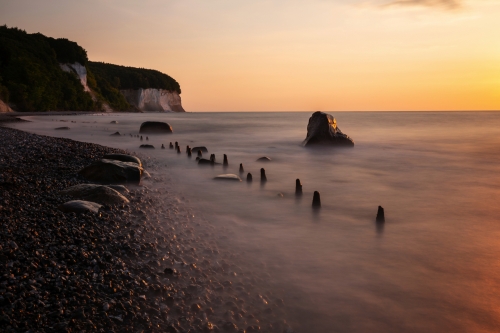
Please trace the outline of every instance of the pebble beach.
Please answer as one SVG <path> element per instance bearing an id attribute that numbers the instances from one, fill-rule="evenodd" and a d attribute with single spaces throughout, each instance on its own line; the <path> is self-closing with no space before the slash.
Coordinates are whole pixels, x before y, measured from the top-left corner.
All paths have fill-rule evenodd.
<path id="1" fill-rule="evenodd" d="M 98 145 L 32 134 L 13 129 L 0 127 L 0 137 L 3 143 L 0 147 L 0 262 L 2 269 L 0 280 L 0 327 L 6 332 L 293 332 L 285 320 L 283 300 L 269 288 L 261 288 L 265 283 L 265 276 L 234 264 L 231 258 L 235 255 L 221 244 L 220 240 L 227 236 L 213 226 L 193 216 L 188 205 L 169 196 L 168 180 L 155 176 L 156 161 L 141 157 L 144 168 L 151 173 L 151 178 L 142 180 L 140 185 L 126 185 L 128 203 L 103 206 L 98 213 L 64 213 L 57 208 L 62 204 L 75 198 L 59 193 L 68 187 L 89 182 L 77 172 L 106 154 L 128 152 Z"/>

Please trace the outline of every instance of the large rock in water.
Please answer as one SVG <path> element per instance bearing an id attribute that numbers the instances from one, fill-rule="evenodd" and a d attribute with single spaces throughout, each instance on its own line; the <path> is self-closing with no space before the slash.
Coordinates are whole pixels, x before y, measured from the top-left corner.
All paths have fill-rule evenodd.
<path id="1" fill-rule="evenodd" d="M 304 146 L 315 145 L 329 145 L 333 146 L 337 145 L 344 146 L 354 146 L 353 140 L 347 135 L 342 133 L 342 132 L 337 126 L 335 118 L 331 115 L 318 111 L 309 118 L 309 122 L 307 128 L 307 136 L 303 143 Z"/>
<path id="2" fill-rule="evenodd" d="M 140 182 L 143 170 L 137 163 L 117 161 L 117 160 L 102 159 L 96 162 L 95 162 L 79 171 L 79 174 L 86 178 L 88 180 L 100 183 L 109 184 L 132 183 L 138 184 Z"/>
<path id="3" fill-rule="evenodd" d="M 74 197 L 75 199 L 79 199 L 87 201 L 94 202 L 101 204 L 107 204 L 111 205 L 116 204 L 129 203 L 129 200 L 117 191 L 107 186 L 92 184 L 81 184 L 72 186 L 59 192 L 64 195 L 68 195 Z"/>
<path id="4" fill-rule="evenodd" d="M 166 134 L 171 133 L 173 132 L 172 128 L 168 123 L 162 122 L 147 121 L 147 122 L 142 123 L 140 129 L 139 133 L 152 134 Z"/>

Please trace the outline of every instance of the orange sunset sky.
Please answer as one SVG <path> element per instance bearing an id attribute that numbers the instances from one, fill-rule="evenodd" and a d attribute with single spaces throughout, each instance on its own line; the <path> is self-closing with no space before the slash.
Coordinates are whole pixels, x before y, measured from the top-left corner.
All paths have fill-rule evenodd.
<path id="1" fill-rule="evenodd" d="M 86 49 L 90 60 L 159 70 L 174 77 L 181 85 L 183 106 L 188 111 L 279 111 L 434 110 L 500 110 L 500 0 L 255 0 L 251 1 L 219 0 L 0 0 L 0 24 L 21 28 L 30 33 L 40 32 L 47 36 L 69 38 Z"/>

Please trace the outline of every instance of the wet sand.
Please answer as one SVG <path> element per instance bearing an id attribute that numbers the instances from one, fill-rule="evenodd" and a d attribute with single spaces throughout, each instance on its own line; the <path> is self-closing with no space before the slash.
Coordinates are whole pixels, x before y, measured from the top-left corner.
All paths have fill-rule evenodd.
<path id="1" fill-rule="evenodd" d="M 234 264 L 237 254 L 231 253 L 224 240 L 230 236 L 201 218 L 195 217 L 185 199 L 169 194 L 176 189 L 170 189 L 168 179 L 155 172 L 162 167 L 152 159 L 142 158 L 145 169 L 151 173 L 151 179 L 144 179 L 139 186 L 128 186 L 130 204 L 104 206 L 98 214 L 61 213 L 57 206 L 73 198 L 60 195 L 60 191 L 70 186 L 88 182 L 77 174 L 80 169 L 108 153 L 127 153 L 121 150 L 70 140 L 36 135 L 8 128 L 0 128 L 0 137 L 3 143 L 0 149 L 0 265 L 5 268 L 0 278 L 0 323 L 5 332 L 80 332 L 84 331 L 127 332 L 293 332 L 286 322 L 282 299 L 274 292 L 265 275 Z"/>

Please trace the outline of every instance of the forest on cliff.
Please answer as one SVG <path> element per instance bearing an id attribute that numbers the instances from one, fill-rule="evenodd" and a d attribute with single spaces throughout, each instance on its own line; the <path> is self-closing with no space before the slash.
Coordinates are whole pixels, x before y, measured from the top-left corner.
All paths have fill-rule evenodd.
<path id="1" fill-rule="evenodd" d="M 154 88 L 180 92 L 180 87 L 176 80 L 169 76 L 158 71 L 89 61 L 85 50 L 75 42 L 64 39 L 56 39 L 45 36 L 39 33 L 29 34 L 19 28 L 10 28 L 5 25 L 0 27 L 0 99 L 7 103 L 17 111 L 47 111 L 51 110 L 96 111 L 102 110 L 104 103 L 109 105 L 113 110 L 124 111 L 132 109 L 119 90 L 124 89 Z M 73 64 L 78 63 L 86 67 L 87 73 L 87 84 L 92 91 L 92 95 L 85 91 L 76 73 L 69 73 L 62 70 L 59 64 Z"/>

